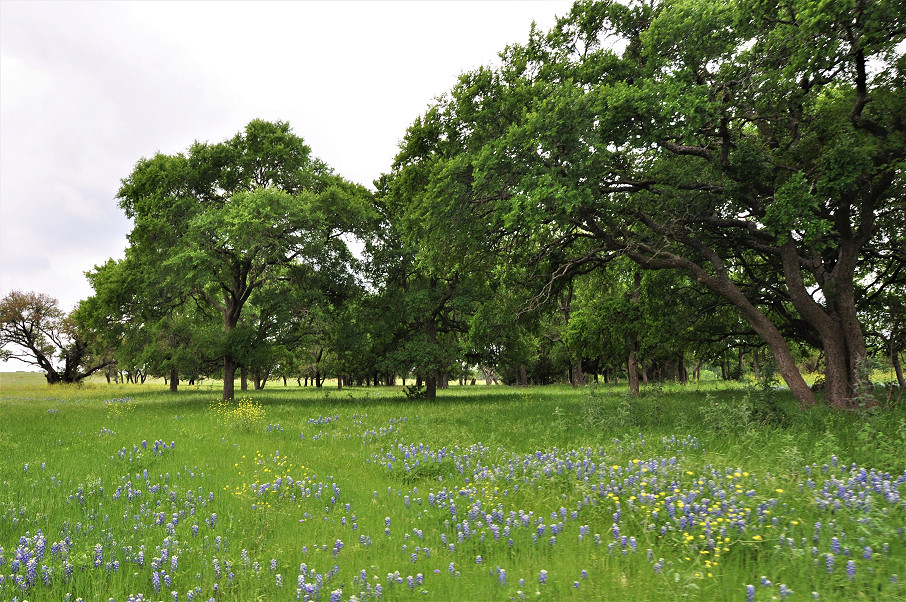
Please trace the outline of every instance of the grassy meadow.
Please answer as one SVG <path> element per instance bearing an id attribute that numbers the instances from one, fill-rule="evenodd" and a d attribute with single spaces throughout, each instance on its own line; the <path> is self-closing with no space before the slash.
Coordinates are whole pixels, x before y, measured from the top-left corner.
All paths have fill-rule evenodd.
<path id="1" fill-rule="evenodd" d="M 833 412 L 820 407 L 801 414 L 786 392 L 768 387 L 731 387 L 717 382 L 651 388 L 631 400 L 624 386 L 516 388 L 477 385 L 440 391 L 437 402 L 407 400 L 399 388 L 317 389 L 272 383 L 229 404 L 218 402 L 218 382 L 168 393 L 162 383 L 114 386 L 95 381 L 79 387 L 42 385 L 41 375 L 0 375 L 0 600 L 522 600 L 653 600 L 906 599 L 906 402 L 893 400 L 860 415 Z"/>

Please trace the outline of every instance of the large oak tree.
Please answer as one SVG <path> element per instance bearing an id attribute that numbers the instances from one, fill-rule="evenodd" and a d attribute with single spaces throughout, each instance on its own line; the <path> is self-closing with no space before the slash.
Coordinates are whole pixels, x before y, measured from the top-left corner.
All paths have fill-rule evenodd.
<path id="1" fill-rule="evenodd" d="M 136 223 L 130 237 L 130 253 L 139 259 L 147 276 L 160 288 L 173 290 L 221 316 L 223 327 L 221 349 L 224 378 L 223 399 L 233 398 L 234 378 L 247 342 L 244 329 L 238 329 L 244 310 L 261 293 L 284 281 L 302 287 L 313 281 L 345 278 L 352 259 L 343 236 L 357 230 L 369 208 L 368 191 L 337 176 L 322 162 L 312 157 L 309 147 L 285 123 L 254 120 L 238 135 L 222 143 L 194 143 L 186 153 L 141 159 L 119 190 L 120 205 Z"/>
<path id="2" fill-rule="evenodd" d="M 815 401 L 790 352 L 790 336 L 812 339 L 823 348 L 826 360 L 826 402 L 839 407 L 853 406 L 865 388 L 866 347 L 858 302 L 892 285 L 903 261 L 904 159 L 906 155 L 906 66 L 901 45 L 906 33 L 906 9 L 900 0 L 856 0 L 835 3 L 706 0 L 640 3 L 580 2 L 546 35 L 534 30 L 527 44 L 507 47 L 500 67 L 463 74 L 457 86 L 411 127 L 395 166 L 402 176 L 423 182 L 411 196 L 411 214 L 422 221 L 427 243 L 435 248 L 478 244 L 493 250 L 524 247 L 560 257 L 561 275 L 610 261 L 616 251 L 646 269 L 680 269 L 734 306 L 772 351 L 780 373 L 802 405 Z"/>
<path id="3" fill-rule="evenodd" d="M 0 300 L 0 358 L 5 360 L 14 358 L 25 363 L 36 366 L 43 370 L 48 384 L 67 383 L 77 383 L 110 364 L 111 360 L 93 355 L 89 345 L 75 320 L 60 309 L 57 300 L 44 294 L 32 292 L 12 291 Z"/>

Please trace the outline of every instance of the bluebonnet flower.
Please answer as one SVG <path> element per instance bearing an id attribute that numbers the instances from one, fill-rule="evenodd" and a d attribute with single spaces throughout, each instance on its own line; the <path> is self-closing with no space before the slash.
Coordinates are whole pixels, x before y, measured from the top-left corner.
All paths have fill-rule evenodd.
<path id="1" fill-rule="evenodd" d="M 781 584 L 779 587 L 781 599 L 786 599 L 786 597 L 795 593 L 784 584 Z"/>
<path id="2" fill-rule="evenodd" d="M 37 558 L 31 557 L 28 561 L 26 565 L 26 584 L 29 588 L 34 585 L 37 579 Z"/>
<path id="3" fill-rule="evenodd" d="M 542 569 L 539 574 L 539 583 L 543 586 L 546 582 L 548 577 L 547 572 L 547 571 Z"/>
<path id="4" fill-rule="evenodd" d="M 826 566 L 827 573 L 832 573 L 834 568 L 834 564 L 835 558 L 832 553 L 827 553 L 825 562 Z"/>
<path id="5" fill-rule="evenodd" d="M 750 584 L 751 585 L 746 585 L 746 602 L 753 602 L 755 597 L 755 586 Z"/>
<path id="6" fill-rule="evenodd" d="M 848 560 L 846 567 L 846 573 L 849 580 L 852 581 L 854 580 L 855 572 L 855 562 L 852 560 Z"/>

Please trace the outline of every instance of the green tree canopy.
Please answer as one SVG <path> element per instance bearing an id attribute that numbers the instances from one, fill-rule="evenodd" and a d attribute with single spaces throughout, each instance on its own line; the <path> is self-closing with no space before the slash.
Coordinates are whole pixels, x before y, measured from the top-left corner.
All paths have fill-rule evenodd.
<path id="1" fill-rule="evenodd" d="M 419 221 L 428 250 L 423 254 L 440 264 L 452 248 L 454 257 L 468 257 L 475 250 L 534 249 L 539 257 L 556 253 L 562 275 L 607 263 L 618 252 L 645 269 L 680 269 L 733 306 L 773 352 L 779 371 L 802 404 L 813 403 L 813 394 L 799 373 L 790 349 L 789 326 L 796 324 L 824 348 L 828 403 L 850 407 L 862 386 L 866 347 L 857 300 L 891 285 L 903 259 L 901 214 L 904 207 L 903 168 L 906 155 L 906 63 L 900 48 L 906 32 L 906 8 L 901 0 L 870 0 L 836 3 L 707 0 L 646 3 L 580 2 L 546 35 L 533 29 L 528 42 L 505 49 L 500 67 L 465 73 L 455 87 L 410 128 L 395 165 L 400 176 L 414 182 L 409 214 Z"/>
<path id="2" fill-rule="evenodd" d="M 343 236 L 360 230 L 370 209 L 370 194 L 360 186 L 345 181 L 312 156 L 309 147 L 283 122 L 271 123 L 255 119 L 238 135 L 222 143 L 194 143 L 185 154 L 155 156 L 141 160 L 119 190 L 120 205 L 136 223 L 129 237 L 130 249 L 146 277 L 158 287 L 194 300 L 203 311 L 214 311 L 222 318 L 223 399 L 232 399 L 235 372 L 250 347 L 249 328 L 239 328 L 244 309 L 250 304 L 275 315 L 274 296 L 267 293 L 280 282 L 293 282 L 297 288 L 347 280 L 352 259 Z"/>

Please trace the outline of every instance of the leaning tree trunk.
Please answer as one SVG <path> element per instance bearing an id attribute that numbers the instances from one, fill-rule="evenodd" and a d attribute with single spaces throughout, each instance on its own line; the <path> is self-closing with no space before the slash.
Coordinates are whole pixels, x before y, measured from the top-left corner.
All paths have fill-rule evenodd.
<path id="1" fill-rule="evenodd" d="M 802 408 L 815 403 L 814 395 L 800 373 L 784 336 L 765 314 L 752 304 L 736 284 L 729 278 L 727 269 L 723 261 L 712 249 L 692 243 L 686 236 L 677 236 L 681 243 L 694 246 L 715 269 L 715 273 L 710 273 L 694 262 L 682 257 L 665 253 L 657 259 L 631 252 L 628 255 L 636 262 L 656 269 L 663 268 L 678 268 L 690 271 L 702 285 L 732 303 L 760 337 L 766 342 L 773 355 L 779 372 Z"/>
<path id="2" fill-rule="evenodd" d="M 849 244 L 842 244 L 839 260 L 831 273 L 819 285 L 825 297 L 826 308 L 817 303 L 807 289 L 803 280 L 801 263 L 791 238 L 782 248 L 784 274 L 792 303 L 802 318 L 818 331 L 825 356 L 825 402 L 834 407 L 846 409 L 856 407 L 859 395 L 870 392 L 871 385 L 867 374 L 863 374 L 867 356 L 864 339 L 856 314 L 852 284 L 856 261 Z"/>

